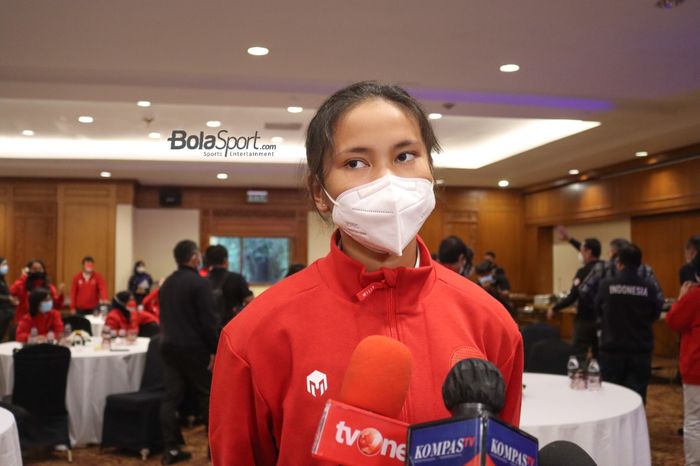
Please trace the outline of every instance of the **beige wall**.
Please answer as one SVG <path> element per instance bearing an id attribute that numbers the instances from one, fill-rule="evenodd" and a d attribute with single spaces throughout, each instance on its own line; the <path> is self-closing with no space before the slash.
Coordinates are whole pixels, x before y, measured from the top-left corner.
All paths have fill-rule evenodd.
<path id="1" fill-rule="evenodd" d="M 581 224 L 567 226 L 570 236 L 580 241 L 590 237 L 596 238 L 601 242 L 602 248 L 601 258 L 607 259 L 609 255 L 609 242 L 615 238 L 624 238 L 629 239 L 631 235 L 631 223 L 629 219 L 613 221 Z M 555 293 L 568 291 L 571 286 L 571 282 L 577 270 L 581 265 L 578 260 L 577 253 L 569 243 L 560 241 L 555 230 L 554 234 L 553 257 L 553 289 Z"/>
<path id="2" fill-rule="evenodd" d="M 199 231 L 199 209 L 134 209 L 133 222 L 133 242 L 133 259 L 131 267 L 136 260 L 143 260 L 146 264 L 147 269 L 155 280 L 165 277 L 174 271 L 176 267 L 172 253 L 175 244 L 180 240 L 189 239 L 200 244 Z"/>
<path id="3" fill-rule="evenodd" d="M 115 291 L 125 289 L 132 271 L 134 261 L 133 259 L 134 217 L 134 209 L 132 205 L 122 204 L 117 204 L 116 209 L 115 236 Z"/>

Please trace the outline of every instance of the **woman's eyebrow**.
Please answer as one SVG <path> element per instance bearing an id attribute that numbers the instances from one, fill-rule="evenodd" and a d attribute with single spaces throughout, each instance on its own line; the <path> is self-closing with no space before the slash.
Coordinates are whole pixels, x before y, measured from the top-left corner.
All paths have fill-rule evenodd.
<path id="1" fill-rule="evenodd" d="M 364 154 L 368 153 L 372 151 L 372 149 L 367 147 L 361 146 L 357 146 L 339 150 L 336 155 L 347 153 L 353 153 Z M 393 147 L 394 150 L 404 148 L 413 145 L 418 144 L 419 141 L 406 139 L 397 143 Z"/>

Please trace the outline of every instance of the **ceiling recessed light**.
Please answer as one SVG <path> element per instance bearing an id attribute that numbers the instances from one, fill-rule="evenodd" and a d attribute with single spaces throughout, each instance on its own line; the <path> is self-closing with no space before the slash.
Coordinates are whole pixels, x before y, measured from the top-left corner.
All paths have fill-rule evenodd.
<path id="1" fill-rule="evenodd" d="M 216 175 L 217 179 L 224 180 L 228 179 L 228 174 L 224 173 L 219 173 Z"/>
<path id="2" fill-rule="evenodd" d="M 507 180 L 501 180 L 498 182 L 498 186 L 504 188 L 509 186 L 509 181 Z"/>
<path id="3" fill-rule="evenodd" d="M 149 101 L 142 100 L 137 102 L 137 106 L 146 108 L 151 106 L 151 102 Z"/>
<path id="4" fill-rule="evenodd" d="M 22 135 L 27 136 L 33 136 L 35 134 L 34 131 L 30 130 L 23 130 L 22 133 Z"/>
<path id="5" fill-rule="evenodd" d="M 221 122 L 217 120 L 209 120 L 211 121 L 207 121 L 206 125 L 209 127 L 214 128 L 220 127 L 221 126 Z"/>
<path id="6" fill-rule="evenodd" d="M 635 154 L 636 157 L 645 157 L 649 155 L 647 151 L 637 151 Z"/>
<path id="7" fill-rule="evenodd" d="M 285 140 L 284 139 L 283 137 L 276 136 L 271 138 L 271 142 L 277 144 L 281 143 Z"/>
<path id="8" fill-rule="evenodd" d="M 149 138 L 156 139 L 160 139 L 161 135 L 159 132 L 150 132 L 148 135 Z"/>
<path id="9" fill-rule="evenodd" d="M 442 114 L 438 113 L 431 113 L 428 115 L 429 119 L 433 120 L 437 120 L 442 118 Z"/>
<path id="10" fill-rule="evenodd" d="M 501 72 L 509 73 L 518 71 L 520 69 L 519 65 L 515 64 L 505 64 L 500 66 L 500 68 L 499 68 Z"/>
<path id="11" fill-rule="evenodd" d="M 269 49 L 259 46 L 254 46 L 247 49 L 248 54 L 255 56 L 264 56 L 268 54 L 269 53 Z"/>
<path id="12" fill-rule="evenodd" d="M 95 119 L 91 116 L 83 115 L 78 118 L 78 121 L 81 123 L 92 123 L 94 120 Z"/>
<path id="13" fill-rule="evenodd" d="M 443 179 L 436 179 L 435 181 L 435 185 L 440 186 L 445 184 L 445 180 Z"/>
<path id="14" fill-rule="evenodd" d="M 291 113 L 301 113 L 303 110 L 303 108 L 298 106 L 289 106 L 288 108 L 287 106 L 287 111 Z"/>
<path id="15" fill-rule="evenodd" d="M 111 172 L 106 171 L 102 171 L 101 173 L 100 171 L 100 177 L 106 178 L 110 178 L 112 176 Z"/>
<path id="16" fill-rule="evenodd" d="M 567 172 L 571 175 L 578 175 L 580 173 L 578 169 L 572 169 Z"/>

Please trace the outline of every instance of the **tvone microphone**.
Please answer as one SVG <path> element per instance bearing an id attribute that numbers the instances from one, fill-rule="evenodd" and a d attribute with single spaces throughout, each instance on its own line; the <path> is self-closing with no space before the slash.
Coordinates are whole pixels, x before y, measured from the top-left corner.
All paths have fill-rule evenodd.
<path id="1" fill-rule="evenodd" d="M 409 426 L 407 465 L 454 466 L 536 466 L 538 443 L 534 437 L 501 421 L 497 416 L 505 404 L 505 385 L 499 370 L 491 363 L 481 359 L 472 358 L 459 361 L 449 372 L 443 385 L 443 399 L 447 408 L 452 414 L 452 418 Z"/>
<path id="2" fill-rule="evenodd" d="M 342 383 L 339 399 L 327 401 L 312 449 L 312 456 L 317 459 L 327 460 L 349 466 L 402 466 L 405 460 L 407 424 L 395 419 L 400 413 L 407 395 L 411 372 L 411 353 L 405 345 L 391 338 L 377 335 L 365 338 L 358 345 L 353 353 Z"/>

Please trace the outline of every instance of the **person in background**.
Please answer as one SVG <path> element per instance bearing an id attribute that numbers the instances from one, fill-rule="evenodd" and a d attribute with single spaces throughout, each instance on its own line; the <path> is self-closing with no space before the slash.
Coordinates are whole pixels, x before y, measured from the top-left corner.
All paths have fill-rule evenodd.
<path id="1" fill-rule="evenodd" d="M 142 301 L 149 293 L 153 284 L 153 280 L 151 276 L 147 271 L 144 261 L 140 260 L 134 264 L 133 273 L 128 282 L 128 290 L 134 297 L 138 305 L 141 304 Z"/>
<path id="2" fill-rule="evenodd" d="M 77 313 L 81 315 L 92 314 L 99 304 L 106 304 L 109 302 L 107 298 L 107 288 L 103 277 L 94 269 L 95 261 L 91 256 L 87 256 L 82 259 L 82 271 L 78 273 L 73 277 L 70 294 L 70 310 L 71 314 Z"/>
<path id="3" fill-rule="evenodd" d="M 639 394 L 645 403 L 647 388 L 651 374 L 651 358 L 654 342 L 652 324 L 660 315 L 663 304 L 653 283 L 639 276 L 638 271 L 642 263 L 642 250 L 631 242 L 618 250 L 615 265 L 617 270 L 615 275 L 604 279 L 600 282 L 595 302 L 596 309 L 601 317 L 600 363 L 603 380 L 630 388 Z"/>
<path id="4" fill-rule="evenodd" d="M 286 278 L 304 269 L 306 265 L 299 263 L 294 263 L 289 265 L 288 270 L 285 276 L 285 278 Z"/>
<path id="5" fill-rule="evenodd" d="M 160 313 L 160 309 L 158 296 L 159 290 L 166 278 L 162 278 L 158 281 L 157 286 L 154 286 L 150 292 L 143 300 L 140 306 L 142 307 L 143 312 L 147 312 L 152 314 L 159 319 Z"/>
<path id="6" fill-rule="evenodd" d="M 700 254 L 695 254 L 689 263 L 691 267 L 692 279 L 683 283 L 677 301 L 666 315 L 666 322 L 669 328 L 681 333 L 680 360 L 680 371 L 683 384 L 684 418 L 683 432 L 684 442 L 685 464 L 689 466 L 700 466 Z"/>
<path id="7" fill-rule="evenodd" d="M 476 266 L 475 271 L 477 275 L 480 286 L 485 290 L 493 297 L 501 303 L 506 310 L 514 317 L 514 311 L 513 306 L 508 297 L 507 293 L 500 289 L 495 274 L 495 268 L 492 262 L 488 260 L 484 260 Z"/>
<path id="8" fill-rule="evenodd" d="M 16 309 L 15 318 L 15 322 L 19 322 L 28 312 L 29 306 L 29 296 L 32 290 L 38 287 L 47 288 L 50 292 L 53 304 L 55 310 L 60 311 L 63 306 L 64 298 L 64 284 L 62 283 L 56 287 L 51 283 L 44 264 L 42 260 L 34 259 L 28 262 L 20 278 L 16 280 L 10 288 L 10 294 L 16 297 L 19 302 Z"/>
<path id="9" fill-rule="evenodd" d="M 46 340 L 49 331 L 53 331 L 55 338 L 59 338 L 63 334 L 64 326 L 60 314 L 55 308 L 50 290 L 43 287 L 35 287 L 29 294 L 28 301 L 28 313 L 23 316 L 18 324 L 16 335 L 16 341 L 26 343 L 31 333 L 31 328 L 36 328 L 39 342 Z"/>
<path id="10" fill-rule="evenodd" d="M 220 245 L 208 246 L 203 260 L 209 265 L 209 273 L 207 277 L 211 285 L 213 293 L 215 308 L 221 323 L 221 327 L 225 326 L 239 311 L 253 299 L 253 294 L 249 287 L 243 275 L 229 271 L 228 252 L 224 246 Z"/>
<path id="11" fill-rule="evenodd" d="M 688 240 L 685 247 L 685 257 L 686 263 L 681 268 L 679 272 L 679 277 L 681 286 L 686 282 L 695 282 L 695 270 L 692 264 L 694 258 L 698 255 L 698 251 L 700 251 L 700 235 L 693 235 Z"/>
<path id="12" fill-rule="evenodd" d="M 505 270 L 496 263 L 496 256 L 495 252 L 491 251 L 487 251 L 484 255 L 484 259 L 492 263 L 493 265 L 493 270 L 492 272 L 494 281 L 496 286 L 505 297 L 509 296 L 510 292 L 510 285 L 509 281 L 506 276 Z"/>
<path id="13" fill-rule="evenodd" d="M 0 342 L 4 341 L 5 335 L 14 317 L 15 309 L 19 302 L 18 298 L 10 294 L 10 291 L 6 281 L 6 277 L 9 271 L 9 266 L 7 260 L 3 257 L 0 256 Z"/>
<path id="14" fill-rule="evenodd" d="M 577 271 L 574 277 L 571 288 L 567 296 L 549 308 L 547 312 L 548 319 L 552 319 L 556 313 L 565 308 L 577 303 L 577 309 L 573 331 L 573 350 L 583 368 L 590 347 L 593 358 L 598 358 L 597 315 L 594 304 L 586 300 L 579 299 L 579 287 L 583 281 L 589 274 L 596 264 L 600 263 L 601 243 L 595 238 L 588 238 L 580 245 L 580 259 L 583 264 Z"/>
<path id="15" fill-rule="evenodd" d="M 199 276 L 198 269 L 202 261 L 198 247 L 193 241 L 183 240 L 174 247 L 174 257 L 179 269 L 168 276 L 159 292 L 161 331 L 161 351 L 163 362 L 165 393 L 160 412 L 160 417 L 164 443 L 163 464 L 172 464 L 192 458 L 191 453 L 182 450 L 179 441 L 181 437 L 176 411 L 182 402 L 186 391 L 190 392 L 195 398 L 201 415 L 207 422 L 209 414 L 209 398 L 211 382 L 211 372 L 218 343 L 220 327 L 214 308 L 214 300 L 211 286 L 207 280 Z"/>
<path id="16" fill-rule="evenodd" d="M 437 261 L 449 269 L 465 277 L 469 277 L 472 273 L 472 264 L 474 253 L 458 236 L 449 236 L 441 241 L 438 252 L 438 257 Z"/>
<path id="17" fill-rule="evenodd" d="M 137 310 L 135 301 L 129 291 L 120 291 L 112 298 L 112 308 L 105 318 L 105 326 L 109 326 L 110 329 L 118 332 L 121 330 L 129 331 L 134 330 L 138 331 L 141 326 L 150 323 L 158 323 L 157 317 L 149 313 Z"/>

